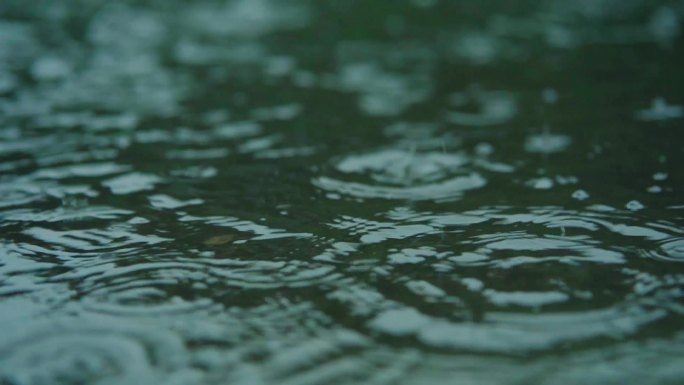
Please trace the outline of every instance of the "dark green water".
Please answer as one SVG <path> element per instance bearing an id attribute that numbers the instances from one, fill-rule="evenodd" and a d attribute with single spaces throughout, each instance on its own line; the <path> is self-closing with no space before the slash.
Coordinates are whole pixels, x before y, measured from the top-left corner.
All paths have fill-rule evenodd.
<path id="1" fill-rule="evenodd" d="M 676 1 L 601 0 L 493 1 L 312 1 L 286 0 L 180 1 L 0 1 L 0 385 L 57 384 L 291 384 L 549 384 L 684 384 L 684 44 L 681 33 L 684 5 Z"/>

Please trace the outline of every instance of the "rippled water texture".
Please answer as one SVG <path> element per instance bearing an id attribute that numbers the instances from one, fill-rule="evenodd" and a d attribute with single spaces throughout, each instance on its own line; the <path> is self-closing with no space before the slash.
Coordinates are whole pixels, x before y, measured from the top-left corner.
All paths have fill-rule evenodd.
<path id="1" fill-rule="evenodd" d="M 99 384 L 282 384 L 493 384 L 683 384 L 684 377 L 684 47 L 681 33 L 684 7 L 679 1 L 626 0 L 485 2 L 426 0 L 380 2 L 286 0 L 158 1 L 5 0 L 0 2 L 0 385 Z"/>

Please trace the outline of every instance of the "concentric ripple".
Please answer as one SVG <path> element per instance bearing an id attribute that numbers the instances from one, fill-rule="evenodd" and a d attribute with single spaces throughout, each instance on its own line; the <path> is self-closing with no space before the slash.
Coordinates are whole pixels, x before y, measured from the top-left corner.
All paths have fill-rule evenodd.
<path id="1" fill-rule="evenodd" d="M 114 266 L 110 263 L 91 267 L 76 289 L 82 305 L 89 310 L 108 314 L 151 317 L 160 315 L 189 314 L 200 312 L 219 313 L 225 300 L 235 297 L 236 291 L 243 290 L 272 292 L 277 290 L 306 288 L 311 286 L 340 284 L 345 280 L 332 266 L 293 261 L 272 261 L 244 260 L 224 258 L 178 258 L 164 262 L 139 263 L 128 266 Z M 55 277 L 57 281 L 72 279 L 75 275 L 68 273 Z"/>
<path id="2" fill-rule="evenodd" d="M 352 180 L 346 180 L 322 176 L 312 180 L 315 186 L 327 191 L 357 198 L 372 198 L 410 200 L 432 200 L 441 201 L 459 199 L 465 192 L 483 187 L 487 182 L 483 176 L 470 167 L 471 160 L 463 154 L 421 153 L 408 152 L 391 149 L 386 149 L 370 153 L 343 158 L 334 166 L 338 171 Z M 370 179 L 372 182 L 354 182 L 359 178 Z"/>
<path id="3" fill-rule="evenodd" d="M 91 317 L 84 319 L 64 317 L 48 321 L 36 322 L 23 327 L 18 334 L 4 335 L 0 342 L 0 378 L 5 382 L 15 384 L 98 384 L 127 383 L 134 384 L 167 383 L 189 384 L 196 383 L 199 376 L 187 367 L 188 355 L 182 340 L 172 334 L 150 328 L 124 324 L 119 320 L 100 317 Z"/>

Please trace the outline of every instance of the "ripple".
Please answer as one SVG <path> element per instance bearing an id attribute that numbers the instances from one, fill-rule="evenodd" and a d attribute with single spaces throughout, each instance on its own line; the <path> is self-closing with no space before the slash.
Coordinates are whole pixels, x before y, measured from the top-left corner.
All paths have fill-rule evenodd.
<path id="1" fill-rule="evenodd" d="M 209 377 L 216 378 L 219 383 L 223 383 L 228 379 L 233 383 L 307 385 L 326 383 L 387 385 L 395 383 L 416 365 L 419 355 L 411 349 L 394 350 L 374 343 L 371 339 L 355 330 L 332 324 L 331 319 L 308 302 L 295 302 L 282 298 L 269 298 L 264 305 L 248 309 L 230 308 L 226 312 L 233 321 L 223 324 L 191 325 L 196 327 L 181 333 L 194 335 L 193 340 L 223 341 L 227 339 L 233 342 L 229 354 L 214 345 L 206 347 L 197 352 L 194 361 L 209 372 Z"/>
<path id="2" fill-rule="evenodd" d="M 311 182 L 316 186 L 328 191 L 358 198 L 373 198 L 415 200 L 435 200 L 440 201 L 458 199 L 467 191 L 483 187 L 487 182 L 484 177 L 464 166 L 469 163 L 469 158 L 462 154 L 418 153 L 409 153 L 397 150 L 389 149 L 362 155 L 346 157 L 336 164 L 337 171 L 352 176 L 369 178 L 374 182 L 368 183 L 346 181 L 324 176 L 316 178 Z"/>
<path id="3" fill-rule="evenodd" d="M 556 291 L 538 292 L 501 292 L 489 289 L 482 292 L 492 304 L 503 307 L 512 305 L 536 308 L 550 304 L 568 301 L 571 298 L 565 293 Z"/>
<path id="4" fill-rule="evenodd" d="M 149 196 L 148 199 L 153 207 L 160 209 L 175 209 L 195 205 L 199 205 L 205 202 L 201 199 L 197 198 L 184 201 L 179 200 L 167 195 L 163 194 L 154 194 L 156 195 Z"/>
<path id="5" fill-rule="evenodd" d="M 100 384 L 123 383 L 137 384 L 150 383 L 196 383 L 199 375 L 188 366 L 188 355 L 182 340 L 175 335 L 155 328 L 123 323 L 118 319 L 99 317 L 71 318 L 67 317 L 54 317 L 49 321 L 36 321 L 28 324 L 11 326 L 12 333 L 5 334 L 0 340 L 0 378 L 5 382 L 15 384 Z"/>
<path id="6" fill-rule="evenodd" d="M 268 378 L 283 384 L 296 385 L 327 383 L 354 384 L 360 382 L 377 385 L 396 383 L 417 363 L 418 355 L 410 350 L 391 353 L 384 349 L 373 346 L 367 338 L 355 332 L 343 329 L 325 333 L 277 352 L 270 360 L 266 362 L 265 367 L 269 372 Z"/>
<path id="7" fill-rule="evenodd" d="M 681 290 L 675 289 L 682 279 L 674 275 L 663 279 L 629 268 L 636 263 L 639 254 L 658 259 L 674 258 L 682 230 L 665 221 L 642 223 L 625 211 L 576 211 L 553 207 L 530 208 L 528 212 L 511 212 L 507 207 L 490 207 L 459 213 L 414 211 L 408 208 L 397 208 L 382 214 L 392 222 L 373 221 L 352 217 L 341 217 L 330 226 L 344 231 L 347 236 L 359 237 L 361 242 L 343 254 L 347 259 L 367 253 L 385 255 L 379 261 L 373 258 L 357 259 L 349 270 L 372 277 L 375 286 L 354 285 L 332 292 L 328 298 L 341 304 L 358 317 L 364 317 L 369 330 L 400 339 L 410 338 L 432 348 L 456 351 L 508 354 L 541 352 L 652 331 L 660 321 L 681 313 Z M 364 236 L 388 233 L 403 226 L 425 226 L 424 230 L 397 239 L 411 239 L 412 247 L 378 250 L 374 242 L 363 242 Z M 592 264 L 596 275 L 606 276 L 605 283 L 586 285 L 580 275 Z M 520 308 L 535 310 L 534 314 L 510 312 Z M 575 310 L 581 302 L 586 309 Z M 608 306 L 596 306 L 606 300 Z M 625 294 L 612 295 L 615 290 Z M 639 277 L 634 285 L 632 276 Z"/>
<path id="8" fill-rule="evenodd" d="M 178 220 L 181 222 L 197 222 L 218 227 L 228 227 L 242 232 L 246 232 L 255 234 L 250 240 L 268 240 L 282 238 L 310 238 L 314 235 L 310 233 L 293 233 L 283 229 L 274 228 L 247 220 L 240 219 L 236 217 L 214 216 L 208 216 L 204 217 L 189 215 L 181 215 Z"/>
<path id="9" fill-rule="evenodd" d="M 629 301 L 615 306 L 581 311 L 546 311 L 540 314 L 489 311 L 478 321 L 465 319 L 461 321 L 449 319 L 443 315 L 435 316 L 426 311 L 389 298 L 396 289 L 383 294 L 376 287 L 354 284 L 330 293 L 329 299 L 349 308 L 350 313 L 367 318 L 366 328 L 392 339 L 415 339 L 425 346 L 452 351 L 502 354 L 516 356 L 520 354 L 547 351 L 604 339 L 620 339 L 637 333 L 667 316 L 668 307 L 654 307 L 643 301 Z M 488 289 L 481 293 L 493 301 L 498 308 L 514 304 L 533 308 L 559 302 L 565 302 L 570 298 L 562 293 L 501 293 Z M 422 293 L 428 298 L 453 305 L 460 303 L 452 294 L 433 289 Z"/>
<path id="10" fill-rule="evenodd" d="M 681 380 L 682 350 L 682 337 L 681 333 L 670 340 L 649 340 L 645 342 L 624 343 L 614 348 L 602 350 L 596 349 L 569 357 L 564 357 L 555 360 L 551 359 L 538 365 L 546 373 L 541 383 L 548 384 L 558 384 L 577 385 L 591 383 L 611 384 L 640 383 L 675 384 Z M 650 368 L 644 371 L 644 367 Z"/>
<path id="11" fill-rule="evenodd" d="M 130 173 L 125 175 L 119 176 L 102 182 L 105 186 L 110 188 L 113 194 L 120 195 L 125 195 L 147 190 L 153 189 L 155 185 L 162 181 L 160 177 L 152 174 L 138 173 Z"/>
<path id="12" fill-rule="evenodd" d="M 117 254 L 128 254 L 138 251 L 141 245 L 156 245 L 171 240 L 153 235 L 144 235 L 129 231 L 122 227 L 113 226 L 106 229 L 91 229 L 59 231 L 37 226 L 26 229 L 23 233 L 31 237 L 38 242 L 32 245 L 25 244 L 21 247 L 50 255 L 66 257 L 81 256 L 94 256 L 106 252 L 113 252 Z"/>
<path id="13" fill-rule="evenodd" d="M 377 243 L 392 239 L 403 239 L 421 235 L 433 234 L 437 231 L 433 227 L 421 224 L 413 225 L 400 225 L 389 222 L 380 222 L 351 217 L 342 217 L 329 224 L 331 227 L 346 230 L 352 235 L 360 235 L 360 242 L 366 244 Z"/>
<path id="14" fill-rule="evenodd" d="M 666 254 L 668 256 L 674 260 L 684 260 L 684 239 L 678 239 L 662 244 L 661 247 Z"/>
<path id="15" fill-rule="evenodd" d="M 360 3 L 260 0 L 130 1 L 126 4 L 78 1 L 46 2 L 34 7 L 15 0 L 0 4 L 0 344 L 0 384 L 287 384 L 490 384 L 679 383 L 682 372 L 684 296 L 682 206 L 677 189 L 682 179 L 676 125 L 684 115 L 680 91 L 652 77 L 676 78 L 676 67 L 655 63 L 680 56 L 676 46 L 681 10 L 640 0 L 604 1 L 597 5 L 550 0 L 541 5 L 515 5 L 515 11 L 426 0 L 364 8 Z M 617 87 L 570 70 L 582 64 L 580 73 L 601 75 L 623 56 L 614 74 L 630 73 Z M 594 90 L 598 98 L 570 97 L 574 90 Z M 620 103 L 602 103 L 619 94 Z M 476 29 L 472 20 L 488 21 Z"/>
<path id="16" fill-rule="evenodd" d="M 15 247 L 11 245 L 0 243 L 0 251 L 3 256 L 2 261 L 0 261 L 0 273 L 3 279 L 0 285 L 0 298 L 21 293 L 49 292 L 52 295 L 47 295 L 42 298 L 50 300 L 57 298 L 63 301 L 62 295 L 64 295 L 62 288 L 47 284 L 42 276 L 55 268 L 55 264 L 30 258 L 22 254 L 17 252 Z M 4 317 L 16 317 L 22 314 L 22 309 L 26 307 L 31 308 L 37 307 L 32 304 L 27 304 L 22 301 L 11 302 L 8 304 L 4 301 L 0 301 L 0 306 L 7 306 L 7 310 L 0 311 Z"/>
<path id="17" fill-rule="evenodd" d="M 684 261 L 684 238 L 680 237 L 672 237 L 660 243 L 658 247 L 642 250 L 642 254 L 649 257 L 665 261 L 678 262 Z"/>
<path id="18" fill-rule="evenodd" d="M 117 266 L 110 262 L 104 263 L 87 268 L 82 267 L 73 273 L 65 273 L 55 277 L 54 281 L 70 281 L 79 280 L 77 289 L 83 305 L 89 310 L 110 314 L 133 316 L 156 316 L 162 314 L 190 314 L 201 310 L 210 312 L 219 310 L 221 306 L 217 300 L 221 297 L 235 293 L 235 289 L 248 290 L 278 290 L 286 288 L 304 288 L 335 284 L 346 280 L 343 276 L 337 272 L 334 266 L 294 261 L 281 261 L 247 260 L 220 258 L 194 258 L 190 259 L 178 257 L 170 261 L 150 262 L 140 262 L 130 265 Z"/>
<path id="19" fill-rule="evenodd" d="M 645 311 L 637 309 L 627 312 L 617 309 L 612 309 L 589 312 L 534 315 L 499 313 L 490 313 L 483 323 L 456 323 L 424 315 L 414 309 L 406 308 L 384 311 L 369 322 L 369 328 L 395 336 L 414 336 L 421 342 L 431 346 L 462 351 L 518 354 L 522 352 L 528 352 L 551 349 L 556 346 L 572 343 L 579 343 L 588 339 L 600 337 L 616 337 L 634 333 L 643 325 L 665 317 L 664 311 Z"/>
<path id="20" fill-rule="evenodd" d="M 44 188 L 49 186 L 53 188 L 54 184 L 44 185 L 43 186 L 27 181 L 14 181 L 14 183 L 4 183 L 0 184 L 0 193 L 3 198 L 0 202 L 0 208 L 8 208 L 26 206 L 26 205 L 36 203 L 47 198 L 46 192 Z"/>
<path id="21" fill-rule="evenodd" d="M 95 177 L 118 173 L 129 170 L 131 167 L 121 165 L 111 162 L 107 162 L 103 163 L 82 164 L 51 168 L 44 168 L 38 171 L 33 176 L 37 178 L 57 179 L 61 179 L 77 177 Z"/>
<path id="22" fill-rule="evenodd" d="M 10 222 L 22 222 L 35 223 L 46 222 L 51 223 L 65 221 L 79 221 L 91 219 L 98 219 L 102 220 L 117 219 L 133 214 L 133 211 L 104 206 L 89 206 L 87 207 L 60 207 L 52 210 L 38 211 L 27 209 L 20 209 L 7 211 L 3 212 L 3 219 Z"/>

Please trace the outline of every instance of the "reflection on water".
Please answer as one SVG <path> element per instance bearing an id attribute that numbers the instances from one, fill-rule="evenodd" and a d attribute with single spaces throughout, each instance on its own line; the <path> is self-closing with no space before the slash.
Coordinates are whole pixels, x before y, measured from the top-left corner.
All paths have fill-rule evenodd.
<path id="1" fill-rule="evenodd" d="M 523 384 L 678 384 L 684 376 L 684 238 L 681 166 L 684 162 L 681 23 L 684 9 L 677 1 L 543 1 L 536 4 L 476 4 L 430 0 L 367 4 L 352 0 L 324 3 L 267 0 L 139 1 L 39 1 L 39 6 L 13 0 L 0 3 L 0 331 L 0 383 L 5 384 Z"/>

